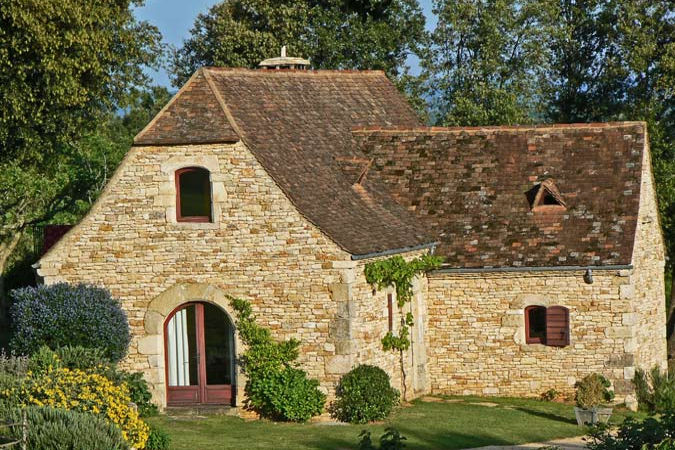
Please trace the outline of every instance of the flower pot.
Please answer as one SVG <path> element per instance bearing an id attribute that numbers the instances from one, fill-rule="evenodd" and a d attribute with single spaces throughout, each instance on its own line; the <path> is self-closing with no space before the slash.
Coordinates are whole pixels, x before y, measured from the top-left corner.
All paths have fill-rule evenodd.
<path id="1" fill-rule="evenodd" d="M 579 426 L 588 425 L 595 425 L 599 423 L 607 423 L 612 413 L 613 409 L 605 407 L 596 407 L 589 409 L 585 409 L 574 407 L 575 415 Z"/>

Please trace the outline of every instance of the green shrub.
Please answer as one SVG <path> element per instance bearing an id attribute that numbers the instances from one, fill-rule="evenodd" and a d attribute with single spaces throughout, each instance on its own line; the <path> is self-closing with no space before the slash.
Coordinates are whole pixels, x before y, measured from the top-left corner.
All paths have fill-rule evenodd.
<path id="1" fill-rule="evenodd" d="M 360 365 L 349 372 L 342 377 L 336 389 L 336 400 L 331 404 L 330 411 L 333 416 L 339 420 L 352 423 L 365 423 L 386 418 L 398 403 L 399 397 L 399 392 L 391 386 L 389 376 L 379 367 L 368 365 Z"/>
<path id="2" fill-rule="evenodd" d="M 171 439 L 168 433 L 161 429 L 151 425 L 149 437 L 146 443 L 146 450 L 165 450 L 169 449 Z"/>
<path id="3" fill-rule="evenodd" d="M 384 434 L 380 438 L 380 443 L 379 450 L 400 450 L 406 447 L 403 441 L 407 439 L 401 435 L 399 431 L 391 427 L 387 427 Z M 372 442 L 370 431 L 364 430 L 359 434 L 360 440 L 358 450 L 377 450 L 377 449 Z"/>
<path id="4" fill-rule="evenodd" d="M 92 414 L 53 408 L 31 406 L 25 408 L 28 427 L 28 448 L 32 450 L 121 450 L 129 448 L 119 428 L 103 419 Z M 3 419 L 15 423 L 21 423 L 21 410 L 16 409 L 2 411 Z M 21 438 L 21 427 L 14 427 L 12 433 L 15 438 Z"/>
<path id="5" fill-rule="evenodd" d="M 590 431 L 587 445 L 590 450 L 675 450 L 673 439 L 675 432 L 675 414 L 672 410 L 658 417 L 648 417 L 641 421 L 634 418 L 627 418 L 616 431 L 605 425 L 593 428 Z"/>
<path id="6" fill-rule="evenodd" d="M 112 363 L 110 359 L 106 357 L 103 349 L 95 347 L 91 348 L 84 347 L 77 345 L 76 346 L 68 345 L 66 346 L 58 347 L 55 352 L 61 362 L 62 367 L 73 369 L 85 370 L 101 366 L 103 367 L 110 366 Z"/>
<path id="7" fill-rule="evenodd" d="M 83 284 L 73 285 L 59 283 L 54 285 L 22 288 L 11 291 L 10 296 L 13 301 L 11 312 L 14 328 L 10 344 L 11 348 L 18 353 L 28 355 L 37 351 L 41 345 L 45 345 L 52 349 L 70 345 L 102 349 L 106 357 L 118 362 L 126 353 L 131 338 L 127 318 L 118 301 L 112 298 L 108 290 Z"/>
<path id="8" fill-rule="evenodd" d="M 294 363 L 298 356 L 299 341 L 293 339 L 280 342 L 273 341 L 269 330 L 259 326 L 252 315 L 252 308 L 248 302 L 240 299 L 230 298 L 230 302 L 237 313 L 237 327 L 240 337 L 247 348 L 241 356 L 241 367 L 248 377 L 245 389 L 247 397 L 246 401 L 247 407 L 264 417 L 274 420 L 303 422 L 322 412 L 326 396 L 318 389 L 319 381 L 308 379 L 305 372 L 295 367 Z"/>
<path id="9" fill-rule="evenodd" d="M 550 389 L 540 395 L 541 400 L 550 402 L 555 400 L 559 398 L 561 394 L 560 393 L 560 392 L 555 389 Z"/>
<path id="10" fill-rule="evenodd" d="M 640 369 L 636 370 L 633 381 L 640 410 L 659 413 L 667 411 L 675 411 L 675 375 L 666 371 L 661 371 L 658 367 L 654 367 L 648 374 L 644 371 Z"/>
<path id="11" fill-rule="evenodd" d="M 594 373 L 585 377 L 580 381 L 575 384 L 576 389 L 575 400 L 578 407 L 584 409 L 591 409 L 613 400 L 614 394 L 611 389 L 611 383 L 602 375 Z"/>

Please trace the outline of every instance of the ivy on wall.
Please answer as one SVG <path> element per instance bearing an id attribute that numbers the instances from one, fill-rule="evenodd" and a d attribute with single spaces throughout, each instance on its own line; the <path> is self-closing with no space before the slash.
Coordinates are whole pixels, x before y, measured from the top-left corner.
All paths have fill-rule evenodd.
<path id="1" fill-rule="evenodd" d="M 406 374 L 404 360 L 404 352 L 410 348 L 410 329 L 414 324 L 414 318 L 411 312 L 403 314 L 403 307 L 413 299 L 413 280 L 418 274 L 439 268 L 443 261 L 441 257 L 426 254 L 407 262 L 400 254 L 387 259 L 366 264 L 364 271 L 367 282 L 378 289 L 394 287 L 396 292 L 398 306 L 401 313 L 401 325 L 397 335 L 390 330 L 381 340 L 384 351 L 398 351 L 399 353 L 403 399 L 407 398 Z"/>
<path id="2" fill-rule="evenodd" d="M 387 259 L 366 264 L 364 271 L 367 282 L 379 289 L 390 287 L 395 288 L 398 307 L 401 313 L 404 306 L 412 300 L 413 292 L 413 280 L 418 274 L 439 268 L 443 261 L 441 257 L 426 254 L 407 262 L 400 254 Z M 404 351 L 410 347 L 409 328 L 413 326 L 414 322 L 413 314 L 409 312 L 405 315 L 401 314 L 401 325 L 398 335 L 394 335 L 390 330 L 382 340 L 382 344 L 385 351 L 393 350 Z"/>

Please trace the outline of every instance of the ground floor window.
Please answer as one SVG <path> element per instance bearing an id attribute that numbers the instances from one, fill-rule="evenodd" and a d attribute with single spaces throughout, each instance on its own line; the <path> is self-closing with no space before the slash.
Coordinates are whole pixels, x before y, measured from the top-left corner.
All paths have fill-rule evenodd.
<path id="1" fill-rule="evenodd" d="M 526 343 L 531 344 L 541 344 L 560 347 L 569 345 L 569 312 L 567 308 L 560 306 L 554 306 L 546 307 L 538 305 L 533 305 L 525 308 L 525 327 Z"/>

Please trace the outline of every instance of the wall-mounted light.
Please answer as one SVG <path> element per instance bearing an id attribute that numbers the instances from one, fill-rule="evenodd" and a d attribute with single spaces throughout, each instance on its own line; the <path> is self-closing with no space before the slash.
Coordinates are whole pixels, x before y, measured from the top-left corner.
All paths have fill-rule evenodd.
<path id="1" fill-rule="evenodd" d="M 588 284 L 592 284 L 593 283 L 593 279 L 592 270 L 589 268 L 588 268 L 585 273 L 583 277 L 584 281 Z"/>

